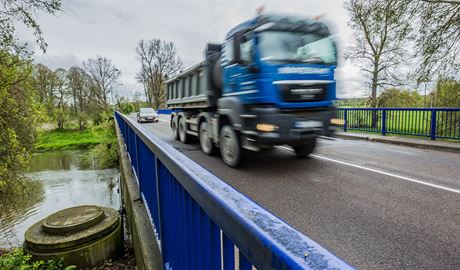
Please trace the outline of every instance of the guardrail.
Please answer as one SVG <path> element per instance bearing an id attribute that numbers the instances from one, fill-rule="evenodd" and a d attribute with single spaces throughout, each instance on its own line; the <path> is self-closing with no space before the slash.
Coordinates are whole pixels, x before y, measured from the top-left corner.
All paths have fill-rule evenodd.
<path id="1" fill-rule="evenodd" d="M 380 133 L 384 135 L 390 134 L 428 137 L 433 140 L 440 138 L 460 140 L 460 108 L 337 108 L 337 118 L 344 120 L 344 124 L 335 124 L 336 127 L 342 128 L 345 132 L 349 130 L 355 130 Z"/>
<path id="2" fill-rule="evenodd" d="M 250 269 L 254 266 L 258 269 L 353 269 L 349 265 L 306 236 L 302 234 L 237 191 L 163 141 L 149 133 L 142 127 L 126 116 L 116 112 L 117 125 L 123 137 L 132 165 L 132 169 L 138 181 L 143 200 L 149 212 L 152 225 L 158 236 L 158 241 L 160 245 L 165 269 L 234 269 L 236 265 L 241 269 Z"/>

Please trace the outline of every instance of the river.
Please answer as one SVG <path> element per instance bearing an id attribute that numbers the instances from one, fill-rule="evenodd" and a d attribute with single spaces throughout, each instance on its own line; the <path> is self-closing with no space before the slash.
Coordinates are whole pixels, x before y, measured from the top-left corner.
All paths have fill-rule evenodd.
<path id="1" fill-rule="evenodd" d="M 84 161 L 84 157 L 88 152 L 79 150 L 70 151 L 56 151 L 37 154 L 32 158 L 29 171 L 26 175 L 30 180 L 25 187 L 29 189 L 26 196 L 12 196 L 9 203 L 1 206 L 3 215 L 0 224 L 0 247 L 20 246 L 24 239 L 24 233 L 28 227 L 52 213 L 62 209 L 78 205 L 91 204 L 110 207 L 118 209 L 120 204 L 120 198 L 118 192 L 118 169 L 114 168 L 108 169 L 92 169 L 90 164 Z"/>

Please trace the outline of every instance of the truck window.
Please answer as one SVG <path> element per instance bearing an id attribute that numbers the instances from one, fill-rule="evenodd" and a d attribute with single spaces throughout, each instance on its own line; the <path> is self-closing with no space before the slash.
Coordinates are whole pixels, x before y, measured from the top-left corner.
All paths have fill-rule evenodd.
<path id="1" fill-rule="evenodd" d="M 226 41 L 225 42 L 223 46 L 222 62 L 223 64 L 227 64 L 232 62 L 234 58 L 233 51 L 233 38 L 231 38 Z"/>
<path id="2" fill-rule="evenodd" d="M 241 59 L 244 64 L 248 64 L 252 62 L 253 43 L 252 32 L 250 32 L 243 35 L 241 44 L 240 45 L 240 49 Z"/>

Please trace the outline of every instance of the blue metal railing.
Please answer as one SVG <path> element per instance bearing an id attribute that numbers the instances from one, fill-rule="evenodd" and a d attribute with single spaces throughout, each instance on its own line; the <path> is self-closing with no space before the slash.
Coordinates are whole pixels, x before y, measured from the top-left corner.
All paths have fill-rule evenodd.
<path id="1" fill-rule="evenodd" d="M 165 269 L 234 269 L 236 265 L 241 269 L 250 269 L 254 266 L 258 269 L 353 269 L 349 265 L 316 243 L 264 209 L 170 146 L 148 132 L 134 121 L 117 112 L 115 114 L 118 127 L 123 137 L 132 165 L 133 171 L 137 178 L 143 200 L 150 214 L 153 226 L 158 236 Z"/>
<path id="2" fill-rule="evenodd" d="M 174 110 L 168 109 L 159 109 L 156 111 L 160 114 L 171 114 L 173 111 Z"/>
<path id="3" fill-rule="evenodd" d="M 440 138 L 460 140 L 460 108 L 339 108 L 337 111 L 337 118 L 344 120 L 344 124 L 334 124 L 338 127 L 343 128 L 344 131 L 355 130 L 379 133 L 383 135 L 389 134 L 428 137 L 433 140 Z"/>

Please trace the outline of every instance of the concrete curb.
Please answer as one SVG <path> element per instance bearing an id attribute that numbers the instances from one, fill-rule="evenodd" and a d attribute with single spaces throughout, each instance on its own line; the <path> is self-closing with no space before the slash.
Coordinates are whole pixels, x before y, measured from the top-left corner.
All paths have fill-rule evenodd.
<path id="1" fill-rule="evenodd" d="M 401 137 L 389 136 L 388 137 L 369 134 L 356 134 L 350 133 L 338 132 L 334 134 L 334 137 L 345 139 L 354 140 L 364 140 L 376 142 L 386 143 L 398 145 L 402 145 L 419 148 L 428 149 L 458 153 L 460 153 L 460 143 L 449 142 L 441 141 L 433 141 Z"/>
<path id="2" fill-rule="evenodd" d="M 159 270 L 163 269 L 162 256 L 157 242 L 155 233 L 152 227 L 147 208 L 142 201 L 137 182 L 130 166 L 131 163 L 128 156 L 117 122 L 115 120 L 118 144 L 119 146 L 120 172 L 122 180 L 121 186 L 121 190 L 124 207 L 126 210 L 129 230 L 132 238 L 136 260 L 137 269 L 144 270 Z"/>

